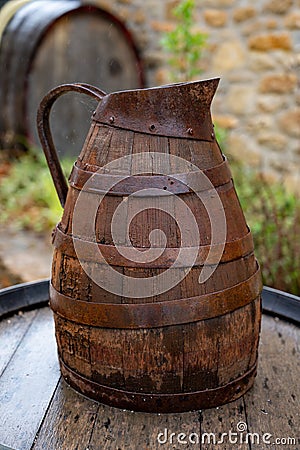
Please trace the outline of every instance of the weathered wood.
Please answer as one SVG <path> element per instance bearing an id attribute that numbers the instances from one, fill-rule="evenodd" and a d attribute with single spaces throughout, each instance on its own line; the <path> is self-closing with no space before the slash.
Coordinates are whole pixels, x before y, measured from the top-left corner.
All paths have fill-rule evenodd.
<path id="1" fill-rule="evenodd" d="M 30 313 L 24 314 L 17 314 L 11 317 L 4 319 L 0 323 L 0 340 L 1 344 L 0 361 L 0 376 L 2 374 L 24 336 L 26 333 L 37 313 L 37 311 L 31 311 Z"/>
<path id="2" fill-rule="evenodd" d="M 41 427 L 34 441 L 33 450 L 57 449 L 62 450 L 79 450 L 89 448 L 90 437 L 95 426 L 96 419 L 100 405 L 78 394 L 69 387 L 62 381 L 60 381 Z"/>
<path id="3" fill-rule="evenodd" d="M 188 435 L 195 432 L 200 435 L 199 413 L 197 412 L 178 414 L 150 414 L 136 413 L 129 411 L 124 411 L 114 408 L 101 405 L 98 412 L 97 421 L 95 425 L 89 446 L 89 450 L 100 450 L 119 449 L 126 450 L 141 449 L 154 450 L 163 448 L 168 449 L 178 448 L 178 441 L 175 436 L 171 436 L 171 445 L 170 442 L 170 434 L 175 432 L 176 436 L 180 431 Z M 183 447 L 187 449 L 200 448 L 189 443 Z M 166 443 L 165 435 L 168 438 Z"/>
<path id="4" fill-rule="evenodd" d="M 230 443 L 229 434 L 230 432 L 234 433 L 238 432 L 237 425 L 241 422 L 246 423 L 247 421 L 244 403 L 244 399 L 242 398 L 225 405 L 212 409 L 201 411 L 201 434 L 202 444 L 201 448 L 209 450 L 233 450 L 251 450 L 249 443 L 236 441 L 234 434 L 232 440 Z"/>
<path id="5" fill-rule="evenodd" d="M 280 320 L 264 316 L 262 325 L 263 329 L 263 338 L 260 347 L 258 370 L 259 376 L 256 381 L 255 388 L 245 395 L 246 413 L 249 433 L 268 433 L 273 436 L 266 437 L 270 443 L 274 443 L 276 439 L 284 439 L 291 438 L 295 439 L 294 445 L 291 441 L 285 443 L 287 448 L 298 448 L 300 444 L 299 436 L 300 416 L 300 387 L 299 383 L 300 363 L 300 338 L 299 329 L 293 325 Z M 269 444 L 257 440 L 252 444 L 251 449 L 264 450 L 270 448 Z M 284 448 L 284 442 L 281 447 Z"/>
<path id="6" fill-rule="evenodd" d="M 47 308 L 38 311 L 31 325 L 3 373 L 0 379 L 0 441 L 13 448 L 24 450 L 30 449 L 38 428 L 47 409 L 60 375 L 58 368 L 55 344 L 53 337 L 53 327 L 51 311 Z"/>
<path id="7" fill-rule="evenodd" d="M 20 450 L 32 449 L 37 450 L 59 449 L 64 450 L 141 449 L 160 449 L 195 448 L 224 450 L 266 450 L 272 447 L 293 449 L 299 447 L 300 399 L 298 376 L 299 371 L 300 329 L 289 323 L 267 316 L 263 316 L 260 347 L 258 373 L 253 387 L 243 398 L 223 406 L 206 410 L 180 414 L 147 414 L 122 410 L 99 404 L 80 395 L 66 385 L 62 379 L 57 386 L 58 370 L 44 370 L 52 356 L 56 360 L 52 327 L 52 317 L 49 311 L 40 310 L 11 318 L 10 324 L 5 318 L 0 325 L 0 330 L 8 332 L 11 338 L 14 329 L 19 337 L 20 328 L 18 322 L 32 322 L 31 327 L 24 336 L 6 369 L 0 377 L 0 445 Z M 263 442 L 263 436 L 266 432 L 272 434 L 271 443 L 277 438 L 295 438 L 295 443 L 271 445 Z M 250 435 L 246 443 L 246 431 L 259 435 L 260 443 L 252 443 L 251 439 L 258 439 Z M 241 423 L 246 425 L 247 430 L 240 434 L 237 427 Z M 50 336 L 42 332 L 47 323 L 51 331 Z M 22 367 L 24 372 L 31 374 L 22 382 Z M 238 434 L 232 435 L 232 439 L 238 438 L 238 442 L 229 440 L 229 432 Z M 52 353 L 48 351 L 48 340 L 52 341 Z M 13 412 L 8 423 L 6 417 Z M 5 342 L 1 334 L 1 343 Z M 158 434 L 162 443 L 158 443 Z M 187 444 L 179 443 L 186 440 Z M 109 345 L 105 351 L 109 352 Z M 106 357 L 102 352 L 101 357 Z M 4 396 L 7 402 L 3 402 Z"/>

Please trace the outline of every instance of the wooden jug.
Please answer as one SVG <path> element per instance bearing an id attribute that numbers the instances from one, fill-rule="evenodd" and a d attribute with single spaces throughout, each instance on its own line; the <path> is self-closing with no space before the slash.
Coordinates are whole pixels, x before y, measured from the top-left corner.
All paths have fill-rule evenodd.
<path id="1" fill-rule="evenodd" d="M 54 315 L 61 372 L 68 383 L 83 394 L 112 406 L 150 412 L 177 412 L 214 407 L 236 399 L 252 386 L 256 372 L 261 316 L 260 292 L 262 288 L 260 270 L 254 255 L 252 238 L 237 197 L 228 164 L 217 143 L 211 118 L 210 107 L 219 79 L 199 81 L 106 94 L 97 88 L 82 84 L 62 85 L 49 92 L 41 102 L 38 114 L 39 135 L 64 213 L 55 230 L 50 302 Z M 64 178 L 50 132 L 49 119 L 51 107 L 57 98 L 69 91 L 85 93 L 99 100 L 86 141 L 70 175 L 69 186 Z"/>

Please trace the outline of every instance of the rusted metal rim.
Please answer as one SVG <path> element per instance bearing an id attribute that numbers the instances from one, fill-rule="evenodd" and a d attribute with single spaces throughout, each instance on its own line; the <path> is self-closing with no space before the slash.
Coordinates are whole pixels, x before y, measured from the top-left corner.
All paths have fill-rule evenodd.
<path id="1" fill-rule="evenodd" d="M 164 190 L 173 194 L 182 194 L 194 192 L 190 186 L 196 187 L 196 192 L 207 190 L 207 183 L 204 183 L 198 171 L 193 172 L 165 175 L 151 175 L 147 176 L 141 175 L 117 175 L 105 173 L 101 173 L 101 168 L 96 172 L 89 171 L 82 168 L 75 163 L 72 170 L 69 180 L 70 186 L 80 190 L 84 188 L 85 191 L 104 193 L 108 195 L 120 196 L 129 195 L 144 189 L 153 189 L 153 187 Z M 220 186 L 230 182 L 232 178 L 231 172 L 226 157 L 222 163 L 209 169 L 201 170 L 202 174 L 209 179 L 214 187 Z M 88 180 L 89 182 L 88 188 L 84 187 Z M 141 192 L 140 196 L 144 195 Z M 110 190 L 107 189 L 112 186 Z"/>
<path id="2" fill-rule="evenodd" d="M 49 279 L 45 279 L 43 280 L 18 284 L 6 288 L 0 289 L 0 319 L 8 315 L 14 314 L 20 310 L 24 310 L 41 307 L 46 307 L 49 303 Z"/>
<path id="3" fill-rule="evenodd" d="M 199 140 L 214 141 L 215 137 L 210 112 L 210 106 L 219 82 L 219 78 L 174 84 L 152 88 L 122 91 L 109 94 L 100 102 L 93 116 L 94 121 L 115 127 L 148 134 Z"/>
<path id="4" fill-rule="evenodd" d="M 21 310 L 26 310 L 48 306 L 49 302 L 49 279 L 46 279 L 38 281 L 23 283 L 0 289 L 0 319 L 16 313 Z M 272 288 L 264 286 L 262 292 L 262 308 L 264 314 L 275 316 L 293 323 L 298 326 L 300 325 L 300 297 Z"/>
<path id="5" fill-rule="evenodd" d="M 126 246 L 120 246 L 117 247 L 113 245 L 101 244 L 85 240 L 63 233 L 58 225 L 54 231 L 53 243 L 54 247 L 58 249 L 66 255 L 72 257 L 77 258 L 74 243 L 77 243 L 84 247 L 84 260 L 101 264 L 106 262 L 113 266 L 139 268 L 168 268 L 173 265 L 178 256 L 179 248 L 175 247 L 167 247 L 161 251 L 161 256 L 156 260 L 148 262 L 146 264 L 133 261 L 124 257 L 123 254 L 126 254 Z M 239 239 L 232 241 L 226 242 L 221 259 L 219 261 L 219 247 L 215 245 L 217 257 L 216 263 L 223 263 L 235 260 L 239 258 L 247 256 L 253 252 L 253 239 L 250 230 L 246 235 Z M 199 247 L 198 255 L 193 266 L 203 266 L 209 253 L 214 254 L 214 246 L 206 245 Z M 187 265 L 184 260 L 176 262 L 176 267 L 186 267 Z M 185 256 L 189 253 L 189 248 L 183 248 Z M 194 248 L 190 246 L 190 251 L 194 253 Z M 146 249 L 140 248 L 141 252 Z M 210 260 L 213 264 L 212 255 Z M 95 260 L 95 253 L 97 256 L 97 260 Z"/>
<path id="6" fill-rule="evenodd" d="M 87 396 L 108 405 L 120 408 L 143 412 L 155 413 L 173 413 L 212 408 L 235 400 L 243 395 L 252 387 L 257 371 L 257 361 L 251 369 L 238 378 L 227 384 L 214 389 L 208 389 L 201 391 L 181 393 L 159 394 L 130 392 L 102 385 L 83 376 L 77 373 L 70 368 L 60 359 L 60 365 L 62 374 L 68 384 L 78 391 Z"/>
<path id="7" fill-rule="evenodd" d="M 59 292 L 50 283 L 50 305 L 53 311 L 60 316 L 76 323 L 97 327 L 127 329 L 142 329 L 153 328 L 190 323 L 224 315 L 250 303 L 258 298 L 262 289 L 262 284 L 260 271 L 259 267 L 254 274 L 245 281 L 223 290 L 195 297 L 152 303 L 131 304 L 127 303 L 120 304 L 88 302 L 74 299 Z"/>

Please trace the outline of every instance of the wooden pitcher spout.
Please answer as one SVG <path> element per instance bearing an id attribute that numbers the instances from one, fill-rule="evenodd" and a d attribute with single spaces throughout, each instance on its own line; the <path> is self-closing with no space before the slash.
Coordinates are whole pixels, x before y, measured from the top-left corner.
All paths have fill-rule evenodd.
<path id="1" fill-rule="evenodd" d="M 93 118 L 97 122 L 128 130 L 156 135 L 211 141 L 214 140 L 213 128 L 210 111 L 210 106 L 219 82 L 219 78 L 174 84 L 151 88 L 117 92 L 106 96 L 100 103 Z"/>

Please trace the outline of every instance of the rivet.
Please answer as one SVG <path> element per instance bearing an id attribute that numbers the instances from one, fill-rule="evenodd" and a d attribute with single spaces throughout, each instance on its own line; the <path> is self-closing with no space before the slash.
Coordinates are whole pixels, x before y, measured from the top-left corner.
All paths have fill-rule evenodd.
<path id="1" fill-rule="evenodd" d="M 150 131 L 154 131 L 156 127 L 154 126 L 156 125 L 152 124 L 149 126 Z"/>
<path id="2" fill-rule="evenodd" d="M 213 133 L 212 131 L 211 136 L 214 140 L 215 136 L 214 131 Z"/>
<path id="3" fill-rule="evenodd" d="M 96 112 L 97 111 L 93 111 L 92 116 L 93 118 L 95 116 Z"/>
<path id="4" fill-rule="evenodd" d="M 109 119 L 109 121 L 111 124 L 114 123 L 115 119 L 114 116 L 111 116 Z"/>
<path id="5" fill-rule="evenodd" d="M 188 134 L 193 135 L 193 129 L 192 128 L 188 128 L 188 131 L 187 129 Z"/>

